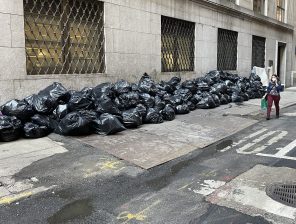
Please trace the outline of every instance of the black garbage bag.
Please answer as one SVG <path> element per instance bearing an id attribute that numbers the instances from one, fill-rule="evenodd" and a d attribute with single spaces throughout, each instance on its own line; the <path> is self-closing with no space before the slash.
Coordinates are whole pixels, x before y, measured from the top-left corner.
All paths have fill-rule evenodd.
<path id="1" fill-rule="evenodd" d="M 69 113 L 68 106 L 67 104 L 60 104 L 62 105 L 58 105 L 56 109 L 53 111 L 53 115 L 55 119 L 59 120 L 63 118 Z"/>
<path id="2" fill-rule="evenodd" d="M 14 116 L 23 121 L 25 121 L 35 114 L 33 107 L 23 100 L 23 101 L 16 100 L 13 100 L 9 101 L 2 106 L 1 105 L 2 110 L 2 114 L 5 115 L 10 116 Z"/>
<path id="3" fill-rule="evenodd" d="M 101 135 L 109 135 L 113 134 L 126 130 L 126 129 L 116 116 L 106 113 L 101 115 L 100 116 L 100 117 L 96 119 L 92 122 L 92 126 L 94 130 L 95 133 Z"/>
<path id="4" fill-rule="evenodd" d="M 180 105 L 176 106 L 176 114 L 187 114 L 191 111 L 190 110 L 187 104 L 182 104 L 184 105 Z"/>
<path id="5" fill-rule="evenodd" d="M 26 122 L 23 129 L 24 133 L 24 136 L 27 138 L 32 138 L 32 139 L 45 137 L 46 136 L 50 134 L 52 130 L 49 128 L 45 126 L 41 126 L 37 124 L 29 122 L 27 124 Z"/>
<path id="6" fill-rule="evenodd" d="M 243 102 L 244 101 L 242 97 L 240 96 L 238 92 L 233 92 L 231 96 L 232 100 L 232 102 L 239 103 L 239 102 Z"/>
<path id="7" fill-rule="evenodd" d="M 155 103 L 155 98 L 147 93 L 141 93 L 139 94 L 140 98 L 140 102 L 146 106 L 146 107 L 150 108 L 154 107 Z"/>
<path id="8" fill-rule="evenodd" d="M 88 110 L 93 108 L 94 106 L 94 99 L 92 95 L 93 90 L 91 89 L 84 89 L 81 91 L 76 91 L 72 92 L 71 97 L 69 101 L 68 106 L 69 111 Z"/>
<path id="9" fill-rule="evenodd" d="M 190 111 L 194 111 L 196 109 L 196 105 L 190 101 L 189 102 L 188 100 L 187 105 Z"/>
<path id="10" fill-rule="evenodd" d="M 179 77 L 172 77 L 167 83 L 172 86 L 176 86 L 181 82 L 181 78 Z"/>
<path id="11" fill-rule="evenodd" d="M 54 82 L 53 84 L 47 87 L 39 92 L 38 95 L 43 97 L 48 96 L 46 97 L 51 97 L 53 101 L 56 101 L 56 103 L 67 103 L 69 100 L 70 99 L 70 95 L 67 89 L 60 83 Z"/>
<path id="12" fill-rule="evenodd" d="M 205 78 L 209 78 L 215 83 L 220 82 L 221 77 L 220 73 L 221 75 L 221 72 L 216 70 L 212 70 L 214 71 L 211 71 L 205 75 Z"/>
<path id="13" fill-rule="evenodd" d="M 91 124 L 96 118 L 95 114 L 94 112 L 86 111 L 76 111 L 68 114 L 59 122 L 58 126 L 55 130 L 56 133 L 63 135 L 74 135 L 72 136 L 87 135 L 93 133 L 93 129 Z"/>
<path id="14" fill-rule="evenodd" d="M 217 106 L 218 108 L 221 104 L 220 100 L 218 96 L 219 95 L 213 94 L 212 96 L 214 100 L 216 108 Z"/>
<path id="15" fill-rule="evenodd" d="M 116 103 L 113 102 L 111 98 L 110 98 L 106 95 L 102 95 L 100 98 L 96 99 L 95 105 L 95 109 L 98 113 L 103 114 L 103 113 L 107 113 L 115 115 L 121 115 L 121 112 L 116 104 Z"/>
<path id="16" fill-rule="evenodd" d="M 163 110 L 166 104 L 159 96 L 156 96 L 155 99 L 155 104 L 154 108 L 159 111 Z"/>
<path id="17" fill-rule="evenodd" d="M 43 114 L 47 114 L 47 115 L 52 113 L 55 108 L 57 107 L 58 103 L 59 102 L 55 99 L 54 99 L 48 95 L 41 95 L 37 94 L 39 95 L 33 95 L 31 99 L 28 100 L 32 100 L 32 105 L 34 109 L 37 113 Z"/>
<path id="18" fill-rule="evenodd" d="M 140 101 L 140 97 L 138 92 L 127 92 L 129 93 L 124 93 L 122 94 L 118 97 L 119 101 L 120 104 L 122 108 L 127 109 L 134 107 L 138 104 L 139 104 Z"/>
<path id="19" fill-rule="evenodd" d="M 227 80 L 224 82 L 227 87 L 230 87 L 234 85 L 234 83 L 232 81 L 228 80 Z"/>
<path id="20" fill-rule="evenodd" d="M 163 81 L 161 81 L 159 85 L 157 85 L 158 90 L 161 90 L 169 93 L 173 93 L 175 89 L 175 86 L 173 85 L 171 85 Z"/>
<path id="21" fill-rule="evenodd" d="M 242 97 L 244 101 L 248 101 L 249 99 L 249 95 L 246 93 L 242 93 L 241 96 Z"/>
<path id="22" fill-rule="evenodd" d="M 138 85 L 139 89 L 139 91 L 144 92 L 142 93 L 147 93 L 153 96 L 155 96 L 158 90 L 155 83 L 147 73 L 145 73 L 141 78 Z"/>
<path id="23" fill-rule="evenodd" d="M 196 94 L 191 98 L 191 102 L 196 105 L 198 103 L 203 99 L 201 98 L 203 98 L 201 94 Z"/>
<path id="24" fill-rule="evenodd" d="M 136 128 L 141 125 L 142 125 L 142 117 L 136 108 L 134 108 L 122 112 L 123 122 L 123 123 L 126 128 Z"/>
<path id="25" fill-rule="evenodd" d="M 105 95 L 112 99 L 115 99 L 116 96 L 115 95 L 114 85 L 111 83 L 103 83 L 98 85 L 92 89 L 92 94 L 95 99 L 99 99 L 102 95 Z"/>
<path id="26" fill-rule="evenodd" d="M 197 84 L 197 89 L 201 91 L 206 91 L 210 90 L 210 88 L 208 84 L 209 83 L 207 83 L 203 81 L 199 82 Z"/>
<path id="27" fill-rule="evenodd" d="M 251 72 L 249 79 L 252 81 L 259 81 L 260 83 L 261 79 L 255 72 Z"/>
<path id="28" fill-rule="evenodd" d="M 5 142 L 15 141 L 16 140 L 20 138 L 22 133 L 22 121 L 13 116 L 9 116 L 3 115 L 1 116 L 0 117 L 0 141 Z"/>
<path id="29" fill-rule="evenodd" d="M 130 92 L 132 89 L 132 87 L 130 83 L 125 80 L 121 80 L 117 81 L 114 85 L 114 89 L 117 95 L 118 95 Z"/>
<path id="30" fill-rule="evenodd" d="M 221 105 L 224 105 L 229 103 L 228 99 L 228 95 L 224 94 L 220 97 L 220 101 Z"/>
<path id="31" fill-rule="evenodd" d="M 215 88 L 216 92 L 215 94 L 218 93 L 222 93 L 222 94 L 227 92 L 227 85 L 224 83 L 216 83 L 218 84 L 214 84 L 212 88 Z"/>
<path id="32" fill-rule="evenodd" d="M 160 112 L 164 120 L 171 121 L 175 119 L 175 111 L 174 107 L 170 104 L 167 104 L 164 109 Z"/>
<path id="33" fill-rule="evenodd" d="M 187 80 L 183 82 L 182 85 L 183 88 L 188 89 L 194 94 L 197 92 L 197 87 L 193 81 L 191 80 Z"/>
<path id="34" fill-rule="evenodd" d="M 162 123 L 163 121 L 162 115 L 156 110 L 153 108 L 149 108 L 146 115 L 144 119 L 144 123 L 148 123 L 153 124 Z"/>
<path id="35" fill-rule="evenodd" d="M 136 108 L 135 108 L 138 112 L 142 118 L 146 116 L 147 111 L 146 107 L 142 104 L 138 104 Z"/>
<path id="36" fill-rule="evenodd" d="M 137 84 L 133 83 L 132 82 L 131 87 L 132 91 L 139 91 L 139 88 Z"/>
<path id="37" fill-rule="evenodd" d="M 181 96 L 183 102 L 188 102 L 191 97 L 193 96 L 192 92 L 189 89 L 181 88 L 179 89 L 178 89 L 174 91 L 174 95 L 179 96 Z"/>
<path id="38" fill-rule="evenodd" d="M 167 100 L 164 101 L 168 104 L 170 104 L 174 106 L 181 105 L 183 104 L 182 96 L 178 95 L 173 95 L 175 96 L 172 96 Z"/>
<path id="39" fill-rule="evenodd" d="M 44 126 L 48 128 L 51 132 L 52 131 L 56 128 L 58 124 L 57 121 L 54 120 L 48 116 L 39 114 L 35 114 L 32 118 L 31 116 L 31 123 L 36 124 L 40 126 Z"/>
<path id="40" fill-rule="evenodd" d="M 208 94 L 209 95 L 205 95 L 203 98 L 196 106 L 198 109 L 204 109 L 215 108 L 216 106 L 215 102 L 212 96 Z"/>

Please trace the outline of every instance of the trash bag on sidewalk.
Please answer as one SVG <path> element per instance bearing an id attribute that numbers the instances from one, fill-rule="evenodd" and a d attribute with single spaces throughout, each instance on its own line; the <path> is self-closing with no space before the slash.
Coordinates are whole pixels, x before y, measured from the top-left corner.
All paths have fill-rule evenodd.
<path id="1" fill-rule="evenodd" d="M 48 95 L 41 95 L 37 94 L 39 95 L 33 95 L 32 98 L 32 105 L 34 109 L 37 113 L 43 114 L 47 114 L 47 115 L 51 114 L 56 107 L 57 107 L 58 103 L 56 99 L 54 99 Z"/>
<path id="2" fill-rule="evenodd" d="M 187 105 L 190 111 L 194 111 L 196 109 L 196 105 L 190 101 L 189 102 L 188 100 Z"/>
<path id="3" fill-rule="evenodd" d="M 0 116 L 0 141 L 5 142 L 15 141 L 16 140 L 20 138 L 22 133 L 22 121 L 13 116 L 9 116 L 3 115 L 4 116 Z"/>
<path id="4" fill-rule="evenodd" d="M 127 92 L 129 93 L 124 93 L 119 96 L 118 98 L 120 103 L 122 107 L 122 108 L 127 109 L 134 107 L 138 104 L 139 104 L 140 100 L 140 97 L 138 93 L 136 92 Z"/>
<path id="5" fill-rule="evenodd" d="M 114 84 L 110 83 L 103 83 L 98 85 L 92 89 L 92 95 L 95 99 L 99 99 L 102 95 L 105 95 L 112 99 L 115 99 L 115 95 Z"/>
<path id="6" fill-rule="evenodd" d="M 106 113 L 101 115 L 100 116 L 100 117 L 96 119 L 92 122 L 92 126 L 94 130 L 95 133 L 101 135 L 109 135 L 113 134 L 126 130 L 126 129 L 116 116 Z"/>
<path id="7" fill-rule="evenodd" d="M 140 91 L 144 93 L 147 93 L 153 96 L 155 96 L 158 90 L 155 83 L 147 73 L 145 73 L 141 78 L 138 85 Z"/>
<path id="8" fill-rule="evenodd" d="M 149 108 L 153 108 L 155 104 L 155 98 L 152 96 L 146 93 L 141 93 L 139 94 L 140 98 L 140 102 L 145 105 L 145 106 Z"/>
<path id="9" fill-rule="evenodd" d="M 96 119 L 95 115 L 94 117 L 94 112 L 84 111 L 76 111 L 68 114 L 59 122 L 58 126 L 55 131 L 57 133 L 63 135 L 74 135 L 72 136 L 87 135 L 93 133 L 92 124 L 91 126 L 92 121 Z"/>
<path id="10" fill-rule="evenodd" d="M 35 114 L 33 107 L 26 102 L 27 101 L 11 100 L 6 103 L 1 107 L 2 109 L 2 114 L 5 115 L 10 116 L 14 116 L 23 121 L 25 121 Z"/>
<path id="11" fill-rule="evenodd" d="M 136 128 L 141 125 L 142 125 L 142 117 L 136 108 L 132 108 L 134 109 L 128 109 L 130 110 L 123 111 L 122 115 L 123 121 L 124 126 L 127 128 Z"/>
<path id="12" fill-rule="evenodd" d="M 183 88 L 186 89 L 190 90 L 191 93 L 195 94 L 197 90 L 197 86 L 195 84 L 192 80 L 187 80 L 183 82 L 182 85 Z"/>
<path id="13" fill-rule="evenodd" d="M 238 103 L 243 102 L 243 98 L 236 92 L 233 92 L 231 98 L 232 98 L 232 102 Z"/>
<path id="14" fill-rule="evenodd" d="M 164 122 L 163 121 L 163 119 L 161 115 L 158 111 L 153 108 L 149 108 L 146 115 L 144 119 L 144 123 L 156 124 Z"/>
<path id="15" fill-rule="evenodd" d="M 69 113 L 68 106 L 67 104 L 60 104 L 62 105 L 58 105 L 56 109 L 53 112 L 53 117 L 58 120 L 62 119 L 63 118 Z"/>
<path id="16" fill-rule="evenodd" d="M 51 131 L 48 127 L 44 126 L 40 126 L 40 125 L 29 122 L 25 124 L 23 129 L 24 131 L 24 136 L 27 138 L 32 138 L 32 139 L 45 137 L 51 133 Z"/>
<path id="17" fill-rule="evenodd" d="M 224 95 L 222 95 L 220 99 L 221 106 L 222 105 L 224 105 L 229 103 L 228 100 L 228 96 Z"/>
<path id="18" fill-rule="evenodd" d="M 121 115 L 121 112 L 117 106 L 112 100 L 111 98 L 110 98 L 106 95 L 101 95 L 101 96 L 95 103 L 95 107 L 97 112 L 101 114 L 108 113 L 115 115 Z"/>
<path id="19" fill-rule="evenodd" d="M 195 106 L 199 109 L 206 109 L 215 108 L 216 106 L 215 102 L 212 96 L 208 95 L 210 96 L 206 96 Z"/>
<path id="20" fill-rule="evenodd" d="M 173 77 L 166 83 L 173 87 L 177 86 L 181 81 L 181 78 L 179 77 Z"/>
<path id="21" fill-rule="evenodd" d="M 142 118 L 146 116 L 147 111 L 146 107 L 142 104 L 138 104 L 135 109 L 136 109 Z"/>
<path id="22" fill-rule="evenodd" d="M 187 104 L 182 104 L 184 105 L 178 105 L 176 108 L 176 114 L 187 114 L 191 111 L 190 110 Z"/>
<path id="23" fill-rule="evenodd" d="M 31 118 L 31 123 L 36 124 L 40 126 L 44 126 L 48 128 L 48 130 L 52 131 L 56 128 L 58 123 L 56 123 L 58 122 L 45 115 L 36 114 L 32 117 Z"/>
<path id="24" fill-rule="evenodd" d="M 196 94 L 191 98 L 191 102 L 196 105 L 197 104 L 203 99 L 202 95 L 200 94 Z"/>
<path id="25" fill-rule="evenodd" d="M 166 104 L 159 96 L 156 96 L 155 99 L 155 104 L 154 108 L 159 111 L 163 110 L 165 108 Z"/>
<path id="26" fill-rule="evenodd" d="M 92 89 L 84 89 L 81 91 L 76 91 L 72 92 L 71 97 L 68 103 L 68 107 L 69 111 L 88 110 L 93 108 L 94 104 L 94 99 L 92 95 Z"/>
<path id="27" fill-rule="evenodd" d="M 132 89 L 131 84 L 125 80 L 121 80 L 117 81 L 114 85 L 114 89 L 117 94 L 118 95 L 126 93 L 129 93 Z"/>
<path id="28" fill-rule="evenodd" d="M 160 112 L 164 120 L 171 121 L 175 119 L 175 111 L 173 106 L 169 104 L 167 104 L 164 109 Z"/>
<path id="29" fill-rule="evenodd" d="M 185 102 L 185 103 L 189 101 L 189 99 L 193 96 L 192 92 L 188 89 L 181 88 L 179 89 L 175 91 L 174 90 L 174 94 L 175 96 L 179 96 L 181 97 L 183 102 Z"/>
<path id="30" fill-rule="evenodd" d="M 170 104 L 174 106 L 181 105 L 183 104 L 182 96 L 178 95 L 173 95 L 175 96 L 172 96 L 167 100 L 166 101 L 167 104 Z"/>

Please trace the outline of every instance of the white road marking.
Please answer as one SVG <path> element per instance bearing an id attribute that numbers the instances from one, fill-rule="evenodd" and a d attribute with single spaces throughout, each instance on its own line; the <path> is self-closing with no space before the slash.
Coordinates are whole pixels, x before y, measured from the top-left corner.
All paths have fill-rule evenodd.
<path id="1" fill-rule="evenodd" d="M 239 148 L 236 150 L 238 153 L 245 154 L 253 154 L 253 152 L 252 151 L 248 152 L 245 151 L 247 150 L 253 146 L 267 138 L 272 135 L 276 133 L 276 131 L 271 131 L 267 133 L 252 141 L 252 143 L 248 143 L 243 146 L 244 147 Z"/>
<path id="2" fill-rule="evenodd" d="M 198 189 L 193 189 L 192 191 L 195 193 L 200 194 L 206 196 L 210 195 L 212 193 L 217 189 L 222 186 L 225 185 L 226 182 L 222 181 L 212 180 L 204 180 L 204 183 L 200 184 L 200 188 Z M 191 190 L 190 187 L 189 190 Z"/>
<path id="3" fill-rule="evenodd" d="M 292 113 L 285 113 L 282 115 L 286 116 L 290 116 L 292 117 L 296 116 L 296 112 Z"/>
<path id="4" fill-rule="evenodd" d="M 283 148 L 279 150 L 280 151 L 276 153 L 275 156 L 285 156 L 292 150 L 296 147 L 296 140 L 294 140 L 294 141 L 288 144 L 288 145 Z"/>

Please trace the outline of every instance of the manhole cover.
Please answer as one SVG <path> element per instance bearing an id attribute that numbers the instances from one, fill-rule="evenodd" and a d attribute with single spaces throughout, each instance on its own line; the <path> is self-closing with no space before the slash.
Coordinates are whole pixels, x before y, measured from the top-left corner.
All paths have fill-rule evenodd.
<path id="1" fill-rule="evenodd" d="M 267 186 L 266 191 L 267 195 L 273 199 L 281 203 L 289 206 L 296 207 L 296 182 L 291 182 L 293 183 L 277 183 Z"/>

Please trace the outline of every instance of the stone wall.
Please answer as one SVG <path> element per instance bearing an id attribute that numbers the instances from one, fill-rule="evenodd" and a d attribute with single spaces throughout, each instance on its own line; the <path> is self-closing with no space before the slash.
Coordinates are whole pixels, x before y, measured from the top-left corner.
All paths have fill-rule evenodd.
<path id="1" fill-rule="evenodd" d="M 252 40 L 252 35 L 256 35 L 266 37 L 266 66 L 269 60 L 275 61 L 275 48 L 277 40 L 287 43 L 287 74 L 291 73 L 296 64 L 291 62 L 295 60 L 293 34 L 289 29 L 283 28 L 279 25 L 273 26 L 253 18 L 252 11 L 247 9 L 234 6 L 236 10 L 242 10 L 243 14 L 224 11 L 217 7 L 212 7 L 208 4 L 202 4 L 203 1 L 175 0 L 166 1 L 152 0 L 105 0 L 105 28 L 106 74 L 82 75 L 49 75 L 27 76 L 26 71 L 26 64 L 23 11 L 23 0 L 0 0 L 0 103 L 12 98 L 21 98 L 47 86 L 54 81 L 62 82 L 68 88 L 77 89 L 87 86 L 94 86 L 101 82 L 112 81 L 122 78 L 132 81 L 138 80 L 142 73 L 147 72 L 159 80 L 169 78 L 175 75 L 179 75 L 186 79 L 198 76 L 217 68 L 217 32 L 218 28 L 230 29 L 238 32 L 238 65 L 237 72 L 247 76 L 251 70 Z M 195 22 L 196 26 L 195 39 L 195 71 L 187 73 L 161 73 L 161 15 L 173 17 L 189 21 Z M 244 18 L 249 13 L 252 17 Z M 288 77 L 285 82 L 289 83 Z M 218 1 L 214 1 L 218 5 Z"/>

